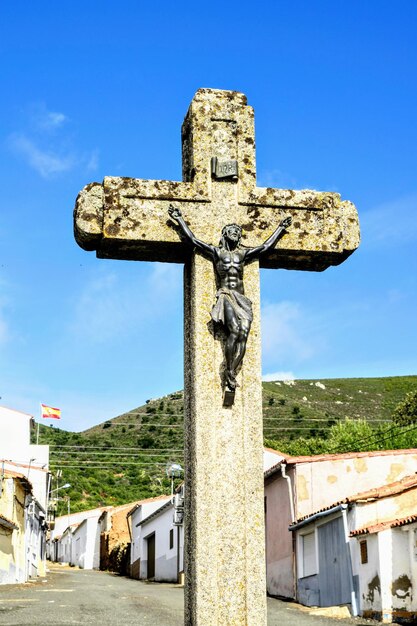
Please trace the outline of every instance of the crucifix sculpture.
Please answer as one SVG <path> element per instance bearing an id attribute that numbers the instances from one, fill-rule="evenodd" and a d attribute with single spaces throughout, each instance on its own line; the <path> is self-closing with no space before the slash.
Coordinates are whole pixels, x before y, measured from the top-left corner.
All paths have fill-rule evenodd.
<path id="1" fill-rule="evenodd" d="M 188 241 L 210 258 L 214 266 L 218 289 L 216 295 L 216 302 L 211 311 L 212 320 L 223 327 L 226 333 L 225 348 L 225 361 L 224 382 L 226 390 L 224 402 L 225 407 L 234 403 L 234 392 L 238 385 L 236 376 L 241 365 L 245 354 L 247 341 L 253 319 L 252 303 L 244 294 L 243 268 L 245 264 L 267 252 L 273 247 L 285 230 L 291 223 L 291 217 L 285 218 L 271 236 L 261 245 L 250 248 L 241 245 L 242 229 L 238 224 L 229 224 L 223 227 L 219 245 L 215 246 L 202 241 L 193 234 L 184 220 L 181 211 L 171 205 L 168 210 L 170 215 L 177 223 Z"/>
<path id="2" fill-rule="evenodd" d="M 265 626 L 266 620 L 264 529 L 259 267 L 321 271 L 344 261 L 359 245 L 358 217 L 354 205 L 334 193 L 261 188 L 256 186 L 254 114 L 242 93 L 201 88 L 195 95 L 182 125 L 183 182 L 106 177 L 102 183 L 91 183 L 80 192 L 75 209 L 75 237 L 80 246 L 105 258 L 185 263 L 184 290 L 185 383 L 184 388 L 185 454 L 185 624 L 219 626 Z M 224 319 L 226 332 L 224 347 L 210 328 L 212 321 Z M 226 224 L 225 247 L 204 243 L 217 241 Z M 242 232 L 246 248 L 234 244 Z M 185 245 L 183 237 L 194 245 Z M 244 264 L 244 295 L 242 273 Z M 226 386 L 225 399 L 222 384 Z"/>

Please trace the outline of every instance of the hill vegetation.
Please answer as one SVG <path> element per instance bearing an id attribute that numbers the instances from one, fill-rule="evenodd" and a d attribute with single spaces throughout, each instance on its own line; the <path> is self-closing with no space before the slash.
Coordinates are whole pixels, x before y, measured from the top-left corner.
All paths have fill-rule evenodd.
<path id="1" fill-rule="evenodd" d="M 80 433 L 66 431 L 50 426 L 40 425 L 40 443 L 49 443 L 51 447 L 51 468 L 54 478 L 53 489 L 68 482 L 72 487 L 59 493 L 57 514 L 62 514 L 68 510 L 68 498 L 71 512 L 106 505 L 114 505 L 170 492 L 171 484 L 165 470 L 168 463 L 183 463 L 183 392 L 176 392 L 162 398 L 150 400 L 144 405 Z M 400 377 L 283 381 L 263 383 L 264 445 L 292 455 L 417 447 L 417 430 L 416 419 L 398 420 L 396 408 L 408 398 L 406 407 L 414 397 L 417 386 L 417 376 Z"/>

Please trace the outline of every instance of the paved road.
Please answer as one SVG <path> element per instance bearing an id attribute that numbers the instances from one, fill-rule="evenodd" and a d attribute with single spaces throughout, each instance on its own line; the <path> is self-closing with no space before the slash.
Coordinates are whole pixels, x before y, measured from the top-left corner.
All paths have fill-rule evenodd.
<path id="1" fill-rule="evenodd" d="M 81 570 L 53 565 L 46 579 L 22 585 L 4 585 L 0 587 L 0 624 L 6 626 L 148 626 L 183 626 L 183 590 L 175 585 L 142 582 L 104 572 Z M 368 620 L 348 618 L 342 619 L 312 615 L 297 605 L 268 598 L 268 626 L 331 626 L 337 624 L 341 626 L 369 626 L 377 623 Z"/>

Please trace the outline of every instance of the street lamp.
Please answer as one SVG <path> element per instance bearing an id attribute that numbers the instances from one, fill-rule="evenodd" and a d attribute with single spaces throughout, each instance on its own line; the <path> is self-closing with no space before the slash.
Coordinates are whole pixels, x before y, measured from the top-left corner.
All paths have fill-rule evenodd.
<path id="1" fill-rule="evenodd" d="M 65 489 L 71 487 L 71 484 L 67 483 L 60 487 L 56 488 L 52 490 L 51 489 L 50 495 L 52 495 L 52 493 L 58 491 L 62 489 Z"/>
<path id="2" fill-rule="evenodd" d="M 173 501 L 174 479 L 176 477 L 180 477 L 183 471 L 183 469 L 181 465 L 177 463 L 168 462 L 166 466 L 166 473 L 169 478 L 171 478 L 171 501 Z"/>
<path id="3" fill-rule="evenodd" d="M 59 497 L 54 496 L 52 495 L 62 489 L 66 489 L 71 487 L 71 483 L 65 483 L 65 484 L 50 491 L 49 496 L 48 510 L 50 508 L 54 510 L 55 511 L 57 511 L 57 508 Z"/>

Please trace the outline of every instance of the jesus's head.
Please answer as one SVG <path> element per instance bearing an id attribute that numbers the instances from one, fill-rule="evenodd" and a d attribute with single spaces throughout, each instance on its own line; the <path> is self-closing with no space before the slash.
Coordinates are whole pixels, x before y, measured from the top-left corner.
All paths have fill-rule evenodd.
<path id="1" fill-rule="evenodd" d="M 240 243 L 241 238 L 242 234 L 242 230 L 240 226 L 233 223 L 234 224 L 229 224 L 223 227 L 222 232 L 222 236 L 220 241 L 220 245 L 225 247 L 229 247 L 228 243 L 236 246 Z"/>

